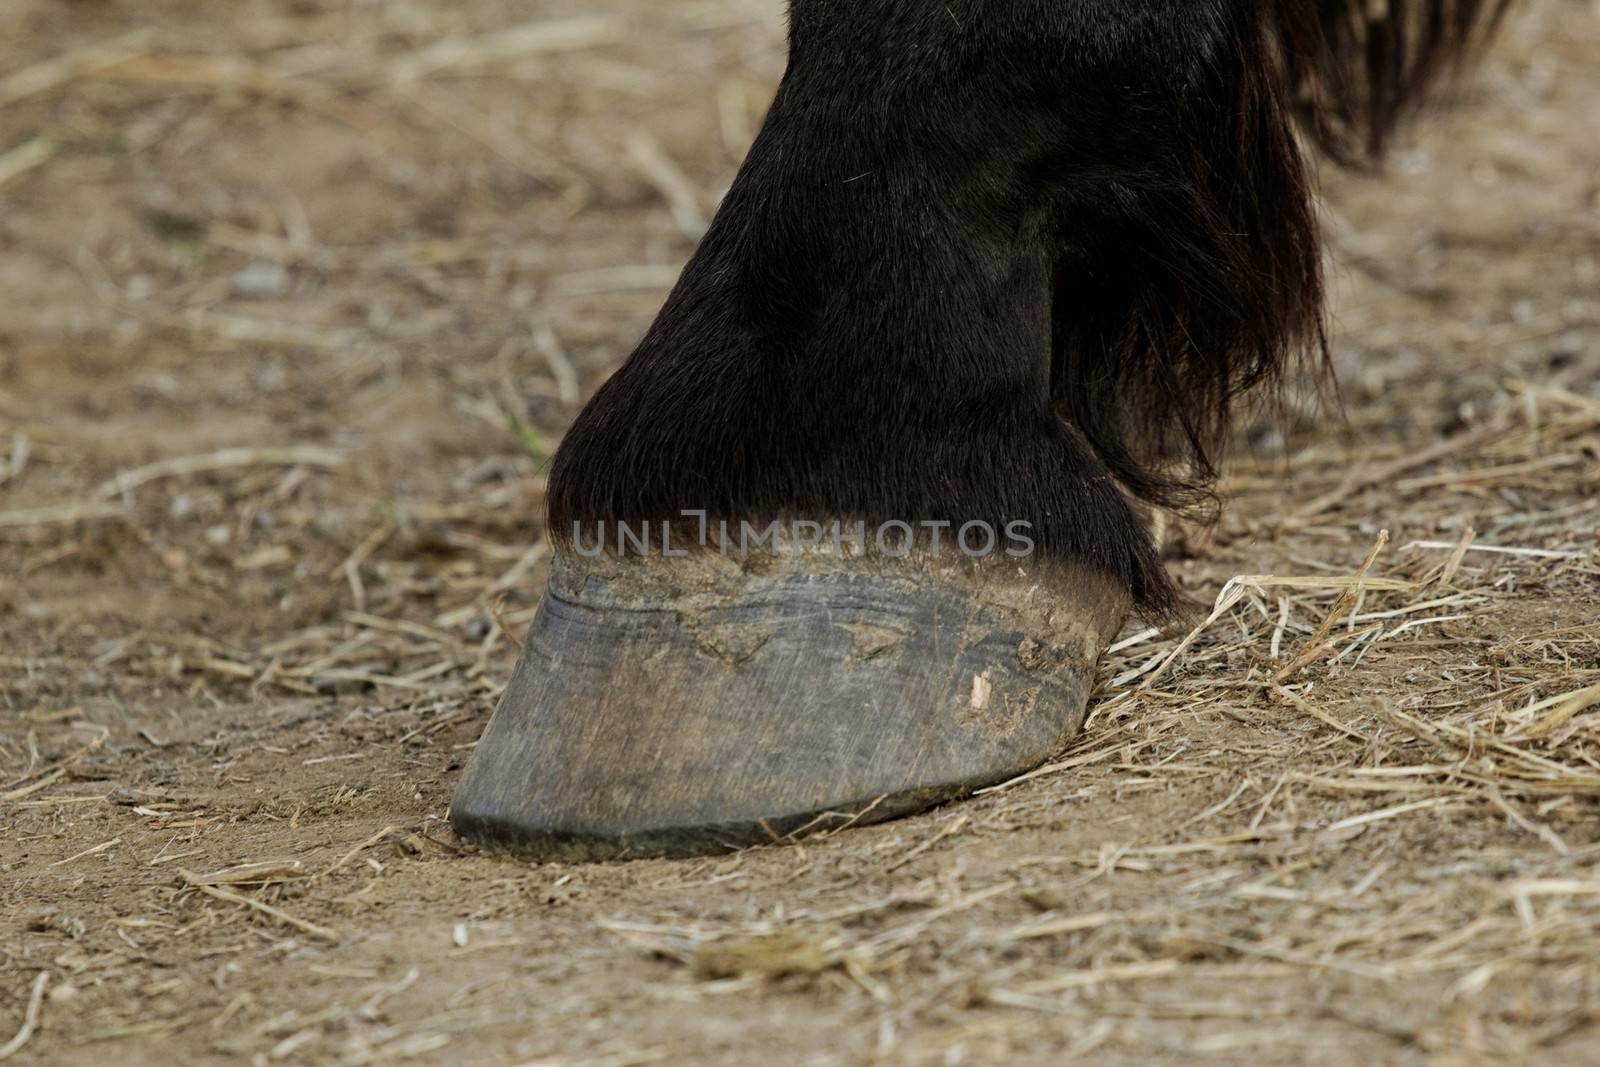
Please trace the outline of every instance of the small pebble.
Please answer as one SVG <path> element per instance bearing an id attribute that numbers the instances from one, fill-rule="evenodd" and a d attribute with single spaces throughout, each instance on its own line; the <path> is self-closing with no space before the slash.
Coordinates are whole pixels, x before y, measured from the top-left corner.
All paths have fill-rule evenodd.
<path id="1" fill-rule="evenodd" d="M 235 273 L 230 280 L 231 289 L 235 295 L 246 298 L 258 299 L 282 296 L 288 291 L 291 280 L 290 272 L 281 264 L 269 261 L 257 261 Z"/>

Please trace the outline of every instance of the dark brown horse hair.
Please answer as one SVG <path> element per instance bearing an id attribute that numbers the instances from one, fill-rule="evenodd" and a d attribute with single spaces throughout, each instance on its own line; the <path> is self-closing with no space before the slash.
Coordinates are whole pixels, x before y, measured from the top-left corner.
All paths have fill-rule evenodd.
<path id="1" fill-rule="evenodd" d="M 566 544 L 581 523 L 664 521 L 693 509 L 719 518 L 1028 523 L 1040 552 L 1085 561 L 1123 582 L 1149 617 L 1168 615 L 1177 598 L 1139 512 L 1146 506 L 1206 512 L 1235 402 L 1299 366 L 1325 364 L 1321 255 L 1311 181 L 1296 129 L 1341 163 L 1373 159 L 1430 85 L 1462 63 L 1502 14 L 1504 0 L 940 0 L 792 0 L 789 66 L 761 132 L 714 222 L 640 346 L 581 413 L 555 457 L 547 502 L 551 537 Z"/>

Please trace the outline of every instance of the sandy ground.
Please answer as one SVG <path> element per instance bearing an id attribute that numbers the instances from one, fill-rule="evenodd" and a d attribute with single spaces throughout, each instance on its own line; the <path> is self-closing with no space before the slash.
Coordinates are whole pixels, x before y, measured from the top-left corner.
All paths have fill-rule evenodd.
<path id="1" fill-rule="evenodd" d="M 1327 174 L 1345 412 L 1265 418 L 1241 437 L 1224 523 L 1175 567 L 1200 609 L 1193 634 L 1127 631 L 1084 737 L 1040 774 L 913 820 L 704 861 L 540 866 L 473 854 L 443 819 L 460 766 L 489 714 L 542 585 L 541 465 L 579 404 L 644 329 L 734 168 L 783 63 L 777 0 L 396 3 L 277 0 L 219 10 L 192 0 L 8 0 L 0 14 L 0 1057 L 21 1063 L 878 1064 L 1600 1062 L 1600 6 L 1568 0 L 1526 4 L 1465 99 L 1406 141 L 1384 177 Z M 1355 583 L 1382 529 L 1390 540 Z"/>

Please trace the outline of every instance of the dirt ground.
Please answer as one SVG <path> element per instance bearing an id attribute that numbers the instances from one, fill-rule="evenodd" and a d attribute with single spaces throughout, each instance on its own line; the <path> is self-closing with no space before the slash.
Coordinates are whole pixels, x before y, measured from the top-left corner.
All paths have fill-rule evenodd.
<path id="1" fill-rule="evenodd" d="M 1189 632 L 1130 631 L 1110 658 L 1087 734 L 1038 774 L 916 819 L 713 859 L 559 867 L 476 855 L 444 820 L 453 783 L 507 676 L 543 581 L 542 464 L 579 404 L 643 331 L 733 171 L 783 64 L 778 0 L 268 1 L 219 9 L 195 0 L 7 0 L 0 26 L 0 1059 L 39 1064 L 1057 1064 L 1065 1062 L 1600 1063 L 1600 3 L 1556 0 L 1524 4 L 1465 98 L 1407 139 L 1384 176 L 1324 174 L 1338 288 L 1335 348 L 1345 411 L 1264 417 L 1240 437 L 1223 524 L 1174 567 L 1200 608 Z"/>

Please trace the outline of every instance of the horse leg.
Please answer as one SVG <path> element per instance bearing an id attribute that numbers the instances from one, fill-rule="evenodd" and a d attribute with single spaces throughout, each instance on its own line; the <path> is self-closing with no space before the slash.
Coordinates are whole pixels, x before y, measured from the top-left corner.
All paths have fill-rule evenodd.
<path id="1" fill-rule="evenodd" d="M 1036 767 L 1082 726 L 1096 661 L 1131 609 L 1163 619 L 1177 599 L 1146 529 L 1145 508 L 1203 501 L 1231 401 L 1320 342 L 1318 246 L 1280 41 L 1286 24 L 1248 0 L 1200 5 L 1184 0 L 792 1 L 789 66 L 765 123 L 721 209 L 644 340 L 583 411 L 557 453 L 549 486 L 549 532 L 558 547 L 550 585 L 514 676 L 452 802 L 452 819 L 462 835 L 550 858 L 705 852 L 914 811 Z"/>

